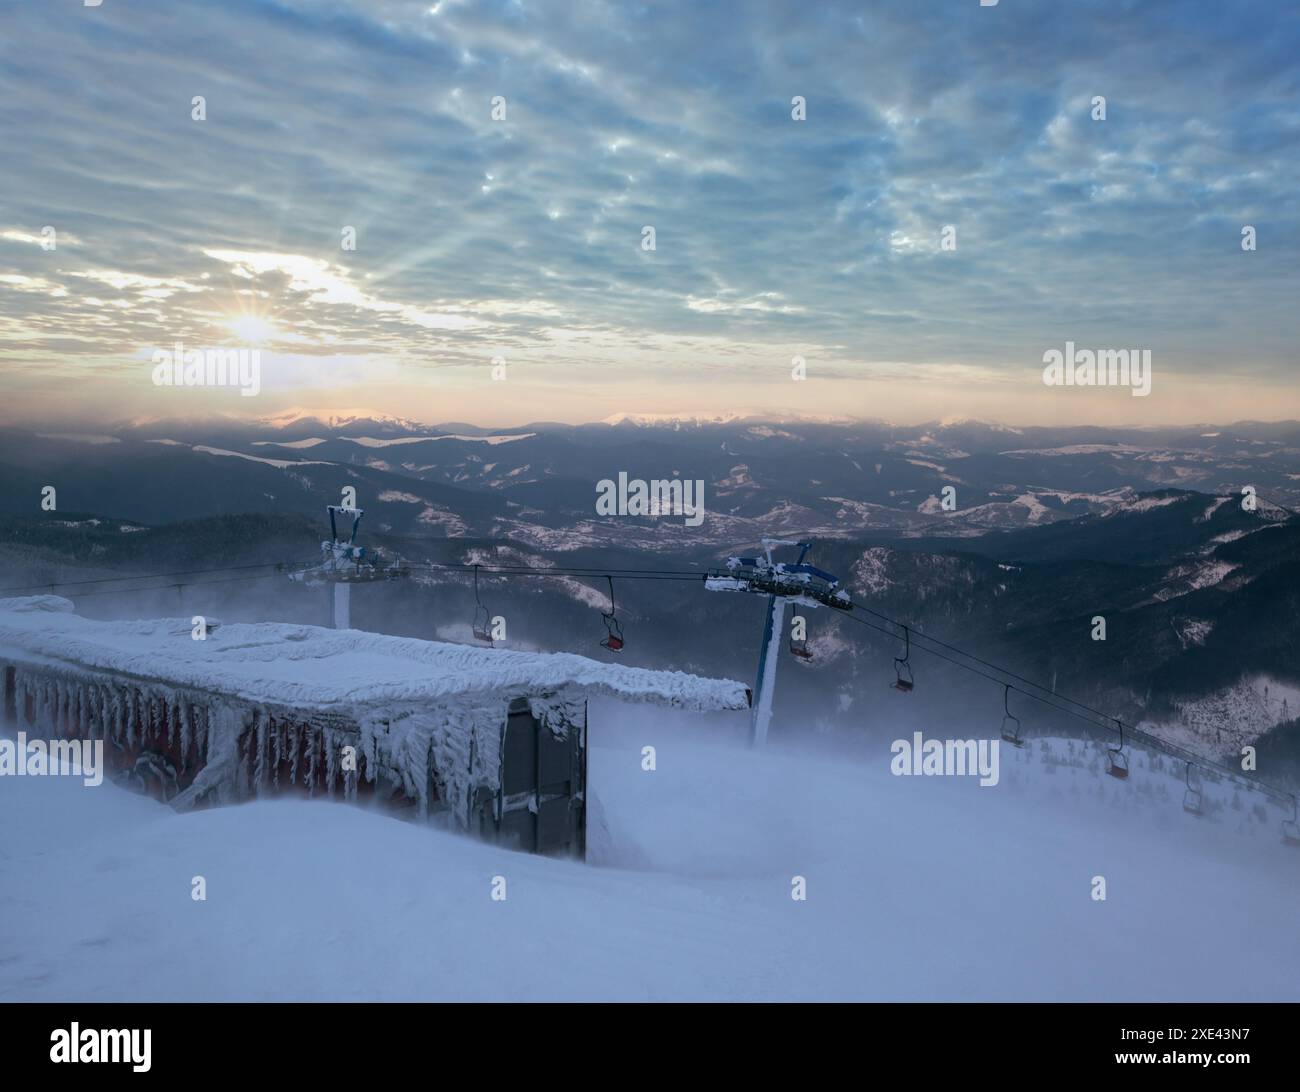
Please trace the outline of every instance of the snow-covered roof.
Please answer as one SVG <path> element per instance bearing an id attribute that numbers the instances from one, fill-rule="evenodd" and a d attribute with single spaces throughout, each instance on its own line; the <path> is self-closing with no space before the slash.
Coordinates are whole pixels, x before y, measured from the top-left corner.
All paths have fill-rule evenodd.
<path id="1" fill-rule="evenodd" d="M 396 702 L 434 701 L 473 694 L 519 696 L 567 688 L 700 711 L 745 708 L 748 702 L 745 686 L 739 682 L 604 663 L 574 654 L 495 650 L 370 633 L 282 623 L 221 624 L 201 640 L 193 639 L 191 622 L 184 618 L 131 621 L 98 621 L 79 617 L 69 599 L 49 595 L 0 600 L 0 655 L 10 652 L 24 659 L 58 663 L 239 696 L 251 701 L 314 708 Z"/>

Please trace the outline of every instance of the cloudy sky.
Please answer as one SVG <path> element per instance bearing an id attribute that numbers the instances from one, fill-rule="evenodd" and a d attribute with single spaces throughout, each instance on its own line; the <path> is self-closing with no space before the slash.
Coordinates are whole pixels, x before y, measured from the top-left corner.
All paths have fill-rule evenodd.
<path id="1" fill-rule="evenodd" d="M 702 3 L 492 2 L 373 0 L 33 0 L 0 8 L 0 417 L 13 423 L 227 412 L 258 417 L 296 406 L 492 424 L 599 419 L 613 413 L 805 412 L 917 421 L 961 415 L 1025 422 L 1159 423 L 1297 417 L 1300 8 L 1273 0 L 999 0 Z M 1152 350 L 1153 394 L 1044 386 L 1042 354 L 1065 345 Z M 259 347 L 262 393 L 154 386 L 152 354 L 179 341 L 188 347 Z M 1257 250 L 1242 250 L 1242 226 L 1256 228 Z M 791 379 L 793 357 L 806 360 L 806 380 Z M 791 118 L 795 95 L 806 100 L 806 121 Z M 1094 96 L 1106 97 L 1106 120 L 1094 120 Z"/>

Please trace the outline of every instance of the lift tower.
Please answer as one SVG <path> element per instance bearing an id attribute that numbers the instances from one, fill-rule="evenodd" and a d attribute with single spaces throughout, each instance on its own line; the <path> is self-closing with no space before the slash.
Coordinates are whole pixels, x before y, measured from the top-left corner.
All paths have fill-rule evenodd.
<path id="1" fill-rule="evenodd" d="M 839 588 L 838 578 L 805 562 L 812 543 L 763 538 L 763 555 L 756 557 L 730 556 L 724 570 L 711 570 L 705 577 L 707 590 L 741 592 L 768 596 L 768 605 L 758 665 L 751 725 L 751 744 L 759 747 L 765 743 L 772 715 L 776 671 L 783 630 L 785 606 L 788 602 L 813 608 L 824 606 L 843 611 L 852 610 L 852 601 L 847 591 Z M 783 563 L 773 560 L 772 550 L 778 547 L 796 547 L 800 551 L 794 563 Z"/>
<path id="2" fill-rule="evenodd" d="M 290 573 L 290 579 L 311 586 L 332 585 L 333 628 L 350 629 L 350 592 L 353 584 L 392 580 L 409 575 L 409 569 L 402 565 L 385 565 L 382 552 L 355 544 L 364 509 L 327 505 L 332 538 L 321 542 L 322 561 L 319 565 Z M 339 515 L 350 517 L 352 522 L 348 541 L 340 540 L 337 521 Z"/>

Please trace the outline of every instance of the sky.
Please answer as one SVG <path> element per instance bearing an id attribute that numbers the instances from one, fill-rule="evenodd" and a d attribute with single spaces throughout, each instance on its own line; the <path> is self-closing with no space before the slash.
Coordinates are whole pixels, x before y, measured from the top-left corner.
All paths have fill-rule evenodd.
<path id="1" fill-rule="evenodd" d="M 54 0 L 0 4 L 0 423 L 103 422 L 146 416 L 271 415 L 292 407 L 494 425 L 600 419 L 615 413 L 833 415 L 915 422 L 962 416 L 1025 424 L 1154 424 L 1300 417 L 1297 346 L 1300 7 L 1272 0 L 1074 0 L 700 3 L 492 2 L 373 0 Z M 1152 392 L 1045 385 L 1044 354 L 1078 348 L 1150 350 Z M 257 349 L 259 390 L 156 384 L 155 363 L 179 343 L 187 349 Z"/>

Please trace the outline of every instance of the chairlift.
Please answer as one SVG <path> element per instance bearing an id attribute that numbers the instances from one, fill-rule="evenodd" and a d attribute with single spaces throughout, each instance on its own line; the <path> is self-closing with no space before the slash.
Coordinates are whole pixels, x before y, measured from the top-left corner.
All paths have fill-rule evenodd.
<path id="1" fill-rule="evenodd" d="M 490 615 L 486 607 L 481 601 L 479 590 L 479 564 L 474 564 L 474 583 L 475 613 L 472 627 L 474 639 L 489 645 L 494 644 L 490 626 Z"/>
<path id="2" fill-rule="evenodd" d="M 802 621 L 806 623 L 806 619 L 803 615 L 795 614 L 792 618 L 791 634 L 789 642 L 789 650 L 791 654 L 800 660 L 806 662 L 812 661 L 814 657 L 808 646 L 806 638 L 795 638 L 795 621 Z"/>
<path id="3" fill-rule="evenodd" d="M 1187 763 L 1185 781 L 1187 786 L 1183 800 L 1183 809 L 1190 814 L 1197 815 L 1203 814 L 1203 796 L 1201 790 L 1192 786 L 1191 781 L 1192 764 L 1190 759 Z"/>
<path id="4" fill-rule="evenodd" d="M 615 615 L 616 611 L 612 578 L 607 576 L 609 584 L 610 608 L 608 612 L 602 612 L 602 618 L 606 626 L 607 636 L 600 642 L 601 646 L 614 653 L 621 653 L 624 647 L 624 638 L 621 624 Z"/>
<path id="5" fill-rule="evenodd" d="M 893 658 L 896 671 L 896 680 L 889 685 L 901 692 L 908 693 L 914 689 L 914 681 L 909 661 L 910 653 L 910 633 L 908 627 L 904 626 L 903 630 L 905 639 L 905 650 L 903 656 Z"/>
<path id="6" fill-rule="evenodd" d="M 1123 752 L 1123 725 L 1121 720 L 1115 720 L 1119 733 L 1119 742 L 1117 747 L 1107 748 L 1108 763 L 1106 772 L 1117 779 L 1126 780 L 1129 775 L 1129 764 L 1127 755 Z"/>
<path id="7" fill-rule="evenodd" d="M 1021 735 L 1021 720 L 1009 712 L 1009 700 L 1010 684 L 1004 684 L 1004 716 L 1002 721 L 1000 734 L 1001 740 L 1021 749 L 1024 745 L 1024 741 Z"/>
<path id="8" fill-rule="evenodd" d="M 1291 819 L 1283 821 L 1282 828 L 1283 842 L 1288 845 L 1300 847 L 1300 827 L 1297 823 L 1296 798 L 1293 793 L 1293 814 Z"/>

